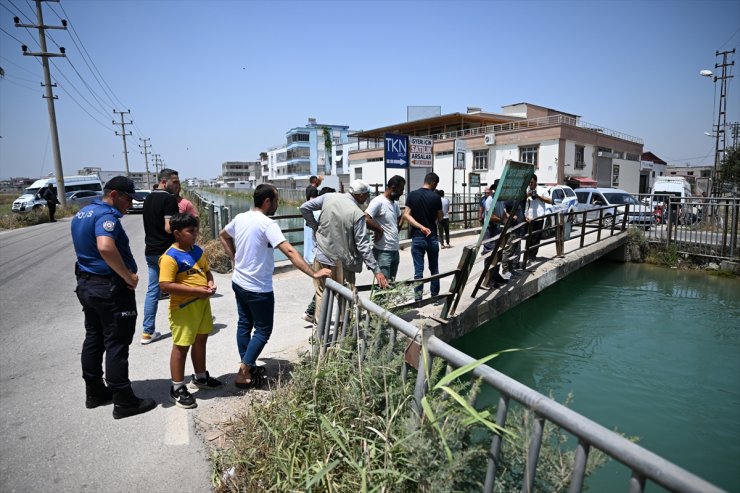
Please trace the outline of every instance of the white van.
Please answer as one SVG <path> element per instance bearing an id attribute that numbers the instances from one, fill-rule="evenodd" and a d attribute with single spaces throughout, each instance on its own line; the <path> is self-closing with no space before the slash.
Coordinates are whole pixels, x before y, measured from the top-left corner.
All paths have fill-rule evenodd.
<path id="1" fill-rule="evenodd" d="M 653 185 L 652 193 L 655 201 L 668 203 L 668 196 L 669 196 L 675 199 L 685 199 L 692 196 L 691 186 L 686 178 L 677 176 L 664 176 L 656 179 Z"/>
<path id="2" fill-rule="evenodd" d="M 33 210 L 38 210 L 46 206 L 46 201 L 37 197 L 38 192 L 42 188 L 52 184 L 56 186 L 56 178 L 46 178 L 37 180 L 29 187 L 24 191 L 25 192 L 12 203 L 12 212 L 27 212 Z M 83 190 L 89 190 L 103 193 L 103 186 L 98 175 L 80 175 L 64 177 L 65 192 L 73 192 Z"/>

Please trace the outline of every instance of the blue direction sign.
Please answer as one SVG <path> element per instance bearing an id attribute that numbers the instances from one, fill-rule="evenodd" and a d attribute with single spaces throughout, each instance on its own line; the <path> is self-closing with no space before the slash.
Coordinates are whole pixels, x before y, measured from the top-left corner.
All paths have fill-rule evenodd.
<path id="1" fill-rule="evenodd" d="M 403 135 L 386 133 L 384 137 L 385 142 L 384 151 L 385 168 L 409 168 L 408 135 Z"/>

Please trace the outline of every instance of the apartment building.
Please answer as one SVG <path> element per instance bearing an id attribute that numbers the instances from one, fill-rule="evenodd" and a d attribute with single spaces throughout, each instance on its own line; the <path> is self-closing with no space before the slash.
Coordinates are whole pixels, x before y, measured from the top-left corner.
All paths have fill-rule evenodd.
<path id="1" fill-rule="evenodd" d="M 440 176 L 440 187 L 448 193 L 476 192 L 480 189 L 464 190 L 463 184 L 469 183 L 471 172 L 478 175 L 482 187 L 501 176 L 505 162 L 510 159 L 534 164 L 540 183 L 569 183 L 576 186 L 583 184 L 622 188 L 636 194 L 639 190 L 643 142 L 640 138 L 585 122 L 578 115 L 524 102 L 504 106 L 501 113 L 484 112 L 481 108 L 468 108 L 467 112 L 447 114 L 418 120 L 399 123 L 352 134 L 357 140 L 356 148 L 349 152 L 349 180 L 360 178 L 369 183 L 384 183 L 385 177 L 402 170 L 385 169 L 383 144 L 385 133 L 426 136 L 433 140 L 433 164 L 431 168 L 410 168 L 408 181 L 412 189 L 420 186 L 426 173 L 433 170 Z M 464 169 L 453 170 L 453 153 L 456 139 L 464 154 Z"/>
<path id="2" fill-rule="evenodd" d="M 311 175 L 340 176 L 348 176 L 348 165 L 345 146 L 350 143 L 349 135 L 351 131 L 348 126 L 318 123 L 315 118 L 309 118 L 307 125 L 293 128 L 287 131 L 285 142 L 260 154 L 260 165 L 262 172 L 262 182 L 269 182 L 280 188 L 300 188 L 306 185 Z M 326 141 L 331 140 L 331 151 L 327 152 Z"/>
<path id="3" fill-rule="evenodd" d="M 255 188 L 260 183 L 261 171 L 261 161 L 227 161 L 222 164 L 222 179 L 225 186 L 228 187 L 238 183 L 240 188 Z"/>

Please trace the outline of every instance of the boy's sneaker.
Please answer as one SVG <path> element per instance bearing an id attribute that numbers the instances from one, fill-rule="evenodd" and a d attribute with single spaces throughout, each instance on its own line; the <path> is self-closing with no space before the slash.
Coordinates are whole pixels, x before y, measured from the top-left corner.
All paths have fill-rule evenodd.
<path id="1" fill-rule="evenodd" d="M 141 339 L 141 343 L 142 345 L 146 345 L 156 341 L 157 340 L 161 338 L 161 333 L 160 333 L 156 331 L 151 334 L 145 333 L 142 334 Z"/>
<path id="2" fill-rule="evenodd" d="M 188 409 L 198 407 L 195 399 L 190 393 L 187 389 L 187 387 L 183 385 L 176 390 L 171 385 L 170 395 L 170 399 L 179 407 Z"/>
<path id="3" fill-rule="evenodd" d="M 206 377 L 201 379 L 197 379 L 195 374 L 192 375 L 192 382 L 197 388 L 202 389 L 214 389 L 219 388 L 223 386 L 222 382 L 210 376 L 208 371 L 206 371 Z"/>

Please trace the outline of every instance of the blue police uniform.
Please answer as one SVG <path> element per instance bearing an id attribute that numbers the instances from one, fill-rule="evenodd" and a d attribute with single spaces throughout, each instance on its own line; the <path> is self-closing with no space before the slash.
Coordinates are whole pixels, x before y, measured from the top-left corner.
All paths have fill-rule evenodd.
<path id="1" fill-rule="evenodd" d="M 112 238 L 127 268 L 135 274 L 137 267 L 129 246 L 129 240 L 119 220 L 122 215 L 117 209 L 100 200 L 95 200 L 76 214 L 72 221 L 71 232 L 77 259 L 76 269 L 77 283 L 76 293 L 84 311 L 86 334 L 81 355 L 83 377 L 87 383 L 99 381 L 103 377 L 102 360 L 106 352 L 105 379 L 111 391 L 131 389 L 128 376 L 128 363 L 129 347 L 134 336 L 137 313 L 134 290 L 128 288 L 125 281 L 110 268 L 102 257 L 97 247 L 97 236 L 108 236 Z"/>

